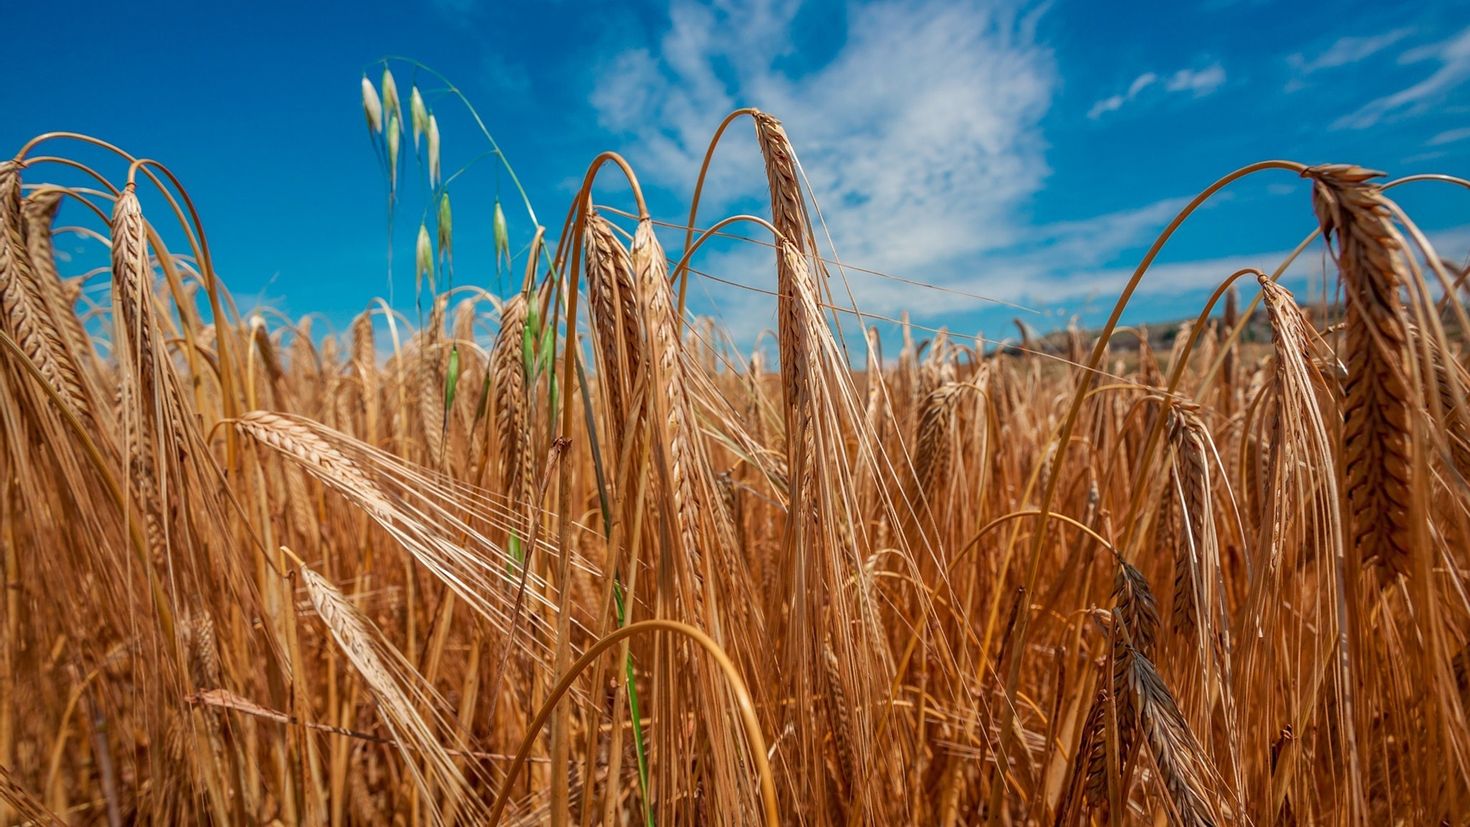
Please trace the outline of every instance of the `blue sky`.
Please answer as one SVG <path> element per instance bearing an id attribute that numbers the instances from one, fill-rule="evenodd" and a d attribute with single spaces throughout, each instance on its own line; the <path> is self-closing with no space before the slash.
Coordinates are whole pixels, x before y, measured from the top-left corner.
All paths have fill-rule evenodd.
<path id="1" fill-rule="evenodd" d="M 336 327 L 390 288 L 385 263 L 385 187 L 359 109 L 359 76 L 387 54 L 417 57 L 452 79 L 479 108 L 554 235 L 587 162 L 605 148 L 624 152 L 640 175 L 656 218 L 681 223 L 703 147 L 724 113 L 738 106 L 760 106 L 785 120 L 843 262 L 947 287 L 947 293 L 854 272 L 850 283 L 862 310 L 891 316 L 906 308 L 924 325 L 1010 336 L 1012 316 L 1040 329 L 1101 320 L 1139 255 L 1185 199 L 1234 167 L 1265 158 L 1355 162 L 1397 175 L 1428 170 L 1470 176 L 1470 8 L 1462 3 L 1189 3 L 815 2 L 490 3 L 479 0 L 437 0 L 425 3 L 12 4 L 0 40 L 12 60 L 12 82 L 0 86 L 0 146 L 17 147 L 34 133 L 58 128 L 88 132 L 169 164 L 200 204 L 219 269 L 243 306 L 267 303 L 293 316 L 315 310 Z M 1204 292 L 1239 266 L 1270 268 L 1314 225 L 1305 181 L 1277 172 L 1233 188 L 1189 223 L 1160 259 L 1128 318 L 1171 319 L 1196 313 Z M 442 124 L 445 170 L 476 162 L 453 186 L 457 282 L 495 286 L 489 211 L 498 192 L 504 200 L 517 250 L 531 231 L 507 179 L 481 157 L 486 147 L 466 113 L 429 76 L 416 77 Z M 747 126 L 722 145 L 700 222 L 759 207 L 764 178 Z M 1470 194 L 1441 184 L 1415 184 L 1395 193 L 1447 257 L 1462 260 L 1470 250 Z M 719 314 L 743 342 L 774 322 L 769 297 L 701 278 L 690 292 L 695 311 Z M 398 214 L 393 292 L 400 307 L 413 304 L 412 240 L 423 205 L 421 174 L 410 161 Z M 743 284 L 772 288 L 768 250 L 721 241 L 700 253 L 698 269 Z M 96 243 L 71 238 L 61 244 L 81 273 Z M 628 196 L 609 175 L 598 202 L 628 209 Z M 1322 268 L 1320 253 L 1293 272 L 1299 284 Z M 394 71 L 405 96 L 415 72 L 402 64 Z M 1022 310 L 972 298 L 971 293 L 1023 306 Z"/>

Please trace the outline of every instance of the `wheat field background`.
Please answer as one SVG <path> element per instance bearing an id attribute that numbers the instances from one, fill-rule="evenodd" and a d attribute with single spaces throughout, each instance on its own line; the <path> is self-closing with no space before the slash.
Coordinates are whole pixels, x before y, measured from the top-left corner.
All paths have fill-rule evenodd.
<path id="1" fill-rule="evenodd" d="M 1162 230 L 1102 329 L 1001 346 L 909 324 L 890 342 L 851 313 L 792 143 L 776 116 L 751 109 L 730 114 L 709 144 L 754 141 L 770 193 L 768 213 L 715 221 L 697 212 L 659 218 L 686 236 L 680 256 L 667 256 L 629 164 L 611 152 L 594 159 L 561 223 L 512 252 L 497 209 L 493 243 L 521 282 L 505 296 L 441 281 L 455 241 L 435 115 L 388 72 L 363 81 L 364 115 L 391 187 L 415 175 L 436 195 L 418 233 L 419 319 L 374 303 L 341 336 L 237 305 L 215 271 L 202 217 L 168 167 L 88 136 L 49 132 L 0 163 L 0 504 L 5 591 L 0 640 L 0 824 L 164 824 L 1465 824 L 1470 810 L 1470 420 L 1463 262 L 1443 260 L 1394 200 L 1395 186 L 1470 187 L 1450 175 L 1394 179 L 1351 165 L 1267 161 L 1224 173 Z M 1300 211 L 1318 226 L 1292 257 L 1324 241 L 1337 304 L 1302 303 L 1276 281 L 1291 260 L 1233 272 L 1163 352 L 1147 332 L 1117 322 L 1156 255 L 1196 208 L 1247 175 L 1307 179 Z M 774 349 L 743 349 L 684 306 L 700 243 L 738 228 L 766 243 L 777 313 Z M 58 270 L 52 224 L 63 202 L 78 208 L 111 258 L 100 300 Z M 599 201 L 599 181 L 629 183 L 627 203 Z M 1269 342 L 1242 341 L 1250 324 L 1267 326 Z"/>

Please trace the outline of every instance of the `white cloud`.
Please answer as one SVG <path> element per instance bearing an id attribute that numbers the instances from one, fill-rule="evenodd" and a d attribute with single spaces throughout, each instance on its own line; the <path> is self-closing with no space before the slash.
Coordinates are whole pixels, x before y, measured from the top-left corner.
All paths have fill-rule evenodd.
<path id="1" fill-rule="evenodd" d="M 1151 72 L 1147 72 L 1137 77 L 1129 87 L 1128 92 L 1128 97 L 1134 97 L 1157 80 L 1157 75 Z"/>
<path id="2" fill-rule="evenodd" d="M 1151 240 L 1190 199 L 1185 196 L 1164 199 L 1139 207 L 1072 221 L 1057 222 L 1039 227 L 1029 233 L 1026 240 L 1040 245 L 1038 251 L 1029 255 L 1035 262 L 1063 262 L 1072 267 L 1089 266 L 1112 257 L 1120 250 Z"/>
<path id="3" fill-rule="evenodd" d="M 1225 70 L 1221 64 L 1216 63 L 1198 70 L 1182 69 L 1173 74 L 1168 81 L 1165 88 L 1170 92 L 1189 92 L 1198 97 L 1207 95 L 1218 89 L 1226 80 Z"/>
<path id="4" fill-rule="evenodd" d="M 1139 207 L 1072 221 L 1058 222 L 1034 228 L 1016 228 L 1014 238 L 1003 246 L 972 257 L 958 267 L 943 261 L 898 272 L 906 279 L 935 287 L 929 289 L 864 271 L 831 267 L 836 304 L 849 305 L 849 289 L 860 311 L 893 318 L 901 311 L 910 311 L 916 320 L 952 320 L 971 312 L 1007 304 L 1020 306 L 1014 312 L 1034 320 L 1024 309 L 1035 303 L 1047 304 L 1081 298 L 1098 291 L 1101 285 L 1120 286 L 1132 269 L 1114 269 L 1104 266 L 1125 250 L 1138 249 L 1152 241 L 1189 198 L 1167 198 Z M 738 341 L 749 342 L 757 331 L 774 326 L 774 299 L 697 279 L 696 283 L 718 298 L 719 316 Z M 749 245 L 707 258 L 699 267 L 703 272 L 759 289 L 770 289 L 771 251 Z M 848 256 L 848 263 L 867 266 L 869 262 Z M 1184 280 L 1181 291 L 1193 284 Z"/>
<path id="5" fill-rule="evenodd" d="M 1048 176 L 1041 122 L 1058 84 L 1053 54 L 1035 38 L 1035 18 L 995 0 L 958 5 L 940 0 L 887 0 L 850 6 L 838 49 L 819 64 L 786 59 L 797 12 L 795 0 L 762 0 L 752 9 L 735 9 L 731 0 L 709 6 L 675 0 L 663 34 L 596 63 L 591 101 L 602 126 L 622 136 L 622 150 L 645 185 L 688 196 L 712 132 L 724 114 L 740 106 L 757 106 L 783 118 L 843 261 L 942 288 L 935 291 L 851 270 L 845 274 L 860 309 L 889 317 L 909 309 L 917 319 L 952 319 L 988 306 L 980 295 L 1007 302 L 1066 302 L 1117 291 L 1132 271 L 1116 263 L 1154 237 L 1185 200 L 1172 197 L 1129 210 L 1041 227 L 1031 226 L 1026 209 Z M 722 214 L 759 208 L 750 199 L 764 199 L 765 178 L 748 122 L 728 131 L 712 165 L 699 221 L 706 226 Z M 1100 116 L 1146 96 L 1208 96 L 1226 83 L 1225 67 L 1212 63 L 1172 72 L 1139 74 L 1115 96 L 1093 106 Z M 697 306 L 717 302 L 719 318 L 739 343 L 774 325 L 774 299 L 696 277 L 691 294 Z M 1242 266 L 1275 267 L 1285 250 L 1161 265 L 1144 281 L 1144 293 L 1187 292 L 1212 285 Z M 697 255 L 694 268 L 762 291 L 774 289 L 769 248 L 718 241 Z M 840 305 L 848 298 L 835 266 L 832 293 Z M 683 234 L 673 233 L 668 243 L 679 247 Z"/>
<path id="6" fill-rule="evenodd" d="M 1152 241 L 1189 198 L 1163 199 L 1143 207 L 1035 228 L 1023 234 L 1017 245 L 978 256 L 965 270 L 919 269 L 902 274 L 940 289 L 927 289 L 848 269 L 843 285 L 833 267 L 835 303 L 846 307 L 850 289 L 860 310 L 880 318 L 896 318 L 902 310 L 910 312 L 917 323 L 950 325 L 974 312 L 1008 304 L 1024 309 L 1002 311 L 1046 330 L 1048 318 L 1062 318 L 1100 301 L 1109 307 L 1132 275 L 1137 258 L 1122 253 L 1138 250 Z M 1192 297 L 1214 288 L 1230 274 L 1248 267 L 1272 273 L 1291 252 L 1283 248 L 1186 261 L 1163 261 L 1152 266 L 1137 289 L 1138 297 Z M 759 331 L 774 328 L 774 298 L 754 292 L 731 288 L 696 278 L 694 295 L 711 295 L 717 303 L 719 319 L 740 343 L 751 343 Z M 762 290 L 771 290 L 769 250 L 756 249 L 752 255 L 739 254 L 711 261 L 702 270 Z M 1334 265 L 1322 255 L 1320 243 L 1297 258 L 1284 277 L 1288 285 L 1316 284 L 1325 266 L 1330 274 Z M 1470 224 L 1426 233 L 1439 256 L 1458 261 L 1470 254 Z M 845 331 L 850 334 L 857 327 L 850 316 L 840 316 Z M 1039 317 L 1024 311 L 1026 307 L 1047 307 Z M 1196 308 L 1188 307 L 1178 313 L 1186 316 Z"/>
<path id="7" fill-rule="evenodd" d="M 1038 262 L 999 267 L 1008 277 L 980 277 L 955 286 L 976 291 L 1000 300 L 1023 303 L 1043 299 L 1050 304 L 1092 296 L 1105 296 L 1111 301 L 1132 276 L 1134 266 L 1103 267 L 1075 266 L 1050 267 Z M 1213 288 L 1234 272 L 1251 266 L 1270 273 L 1285 260 L 1291 251 L 1282 249 L 1182 262 L 1166 262 L 1152 266 L 1138 287 L 1137 295 L 1185 295 Z M 1426 233 L 1437 255 L 1455 261 L 1463 260 L 1470 251 L 1470 224 Z M 1287 282 L 1297 283 L 1321 273 L 1325 262 L 1318 247 L 1299 256 L 1283 276 Z M 1330 273 L 1334 265 L 1326 261 Z M 1053 266 L 1058 262 L 1046 256 Z"/>
<path id="8" fill-rule="evenodd" d="M 1447 130 L 1439 133 L 1430 138 L 1427 144 L 1430 146 L 1440 146 L 1460 141 L 1470 137 L 1470 127 L 1464 127 Z"/>
<path id="9" fill-rule="evenodd" d="M 1436 58 L 1439 54 L 1444 44 L 1443 42 L 1435 42 L 1420 45 L 1402 52 L 1396 61 L 1402 65 L 1417 63 Z"/>
<path id="10" fill-rule="evenodd" d="M 652 48 L 625 50 L 599 69 L 592 102 L 602 124 L 629 137 L 626 153 L 643 181 L 688 193 L 719 117 L 739 106 L 757 106 L 783 118 L 843 259 L 888 272 L 951 273 L 957 262 L 1010 241 L 1023 227 L 1018 216 L 1026 201 L 1039 190 L 1048 172 L 1039 124 L 1052 99 L 1056 76 L 1052 54 L 1035 40 L 1035 16 L 998 2 L 952 3 L 939 0 L 904 0 L 851 6 L 842 47 L 826 62 L 796 74 L 779 63 L 797 7 L 791 2 L 764 2 L 753 10 L 675 2 L 670 11 L 669 29 Z M 765 179 L 747 122 L 727 134 L 717 154 L 701 216 L 713 216 L 745 198 L 764 195 Z M 743 250 L 729 256 L 702 257 L 707 268 L 739 275 L 749 258 Z"/>
<path id="11" fill-rule="evenodd" d="M 1448 154 L 1442 150 L 1432 150 L 1413 154 L 1405 157 L 1401 160 L 1405 165 L 1425 163 L 1443 158 Z"/>
<path id="12" fill-rule="evenodd" d="M 1159 76 L 1152 72 L 1145 72 L 1137 77 L 1130 85 L 1126 93 L 1114 95 L 1096 102 L 1087 114 L 1090 119 L 1096 120 L 1104 114 L 1120 109 L 1124 104 L 1136 98 L 1139 94 L 1157 81 Z"/>
<path id="13" fill-rule="evenodd" d="M 1341 37 L 1318 56 L 1309 58 L 1300 53 L 1288 57 L 1288 61 L 1300 74 L 1309 74 L 1324 70 L 1354 64 L 1380 52 L 1411 34 L 1414 29 L 1405 27 L 1374 35 Z"/>
<path id="14" fill-rule="evenodd" d="M 1118 94 L 1100 100 L 1094 103 L 1088 113 L 1089 118 L 1095 120 L 1099 118 L 1103 115 L 1120 109 L 1128 99 L 1125 95 Z"/>
<path id="15" fill-rule="evenodd" d="M 1096 101 L 1089 110 L 1088 117 L 1093 120 L 1120 109 L 1125 105 L 1133 101 L 1150 88 L 1162 83 L 1163 91 L 1169 93 L 1191 93 L 1196 97 L 1202 97 L 1216 91 L 1226 81 L 1226 72 L 1222 65 L 1217 62 L 1200 69 L 1180 69 L 1163 80 L 1154 72 L 1145 72 L 1133 80 L 1126 91 Z"/>
<path id="16" fill-rule="evenodd" d="M 1433 62 L 1438 64 L 1434 71 L 1426 78 L 1399 91 L 1376 99 L 1334 122 L 1331 126 L 1336 129 L 1362 129 L 1372 127 L 1383 121 L 1421 114 L 1470 77 L 1470 26 L 1449 39 L 1407 52 L 1399 59 L 1401 63 Z"/>

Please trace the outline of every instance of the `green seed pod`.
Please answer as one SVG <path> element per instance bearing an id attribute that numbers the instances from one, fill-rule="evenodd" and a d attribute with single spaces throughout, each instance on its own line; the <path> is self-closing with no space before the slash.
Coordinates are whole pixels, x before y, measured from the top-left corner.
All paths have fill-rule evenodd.
<path id="1" fill-rule="evenodd" d="M 456 394 L 457 384 L 460 377 L 460 358 L 457 343 L 451 346 L 446 374 L 445 397 L 444 411 L 448 412 L 452 407 Z"/>
<path id="2" fill-rule="evenodd" d="M 534 375 L 536 343 L 539 337 L 540 326 L 538 309 L 534 299 L 534 294 L 526 293 L 528 308 L 526 322 L 523 327 L 522 336 L 522 358 L 523 370 L 528 377 Z"/>
<path id="3" fill-rule="evenodd" d="M 384 114 L 388 116 L 398 115 L 397 123 L 400 131 L 402 129 L 401 104 L 394 78 L 390 70 L 385 65 L 382 81 L 382 101 Z M 389 120 L 390 129 L 394 121 Z"/>
<path id="4" fill-rule="evenodd" d="M 442 195 L 439 203 L 437 224 L 439 252 L 441 258 L 452 257 L 452 215 L 449 195 L 447 191 Z"/>
<path id="5" fill-rule="evenodd" d="M 391 186 L 396 189 L 396 180 L 400 142 L 401 127 L 397 114 L 393 114 L 388 117 L 386 139 L 390 179 Z"/>
<path id="6" fill-rule="evenodd" d="M 511 259 L 506 218 L 498 196 L 494 204 L 493 219 L 493 239 L 497 268 L 499 268 L 503 256 L 506 268 L 510 266 Z"/>
<path id="7" fill-rule="evenodd" d="M 430 187 L 437 186 L 440 176 L 440 144 L 439 129 L 436 117 L 431 113 L 428 118 L 427 133 L 428 171 Z"/>
<path id="8" fill-rule="evenodd" d="M 419 150 L 420 137 L 427 128 L 429 116 L 419 89 L 415 86 L 411 88 L 410 103 L 410 117 L 415 151 Z"/>
<path id="9" fill-rule="evenodd" d="M 416 266 L 416 281 L 421 284 L 424 277 L 428 276 L 432 277 L 433 267 L 433 258 L 432 245 L 429 233 L 425 224 L 421 223 L 417 239 L 415 260 Z"/>
<path id="10" fill-rule="evenodd" d="M 383 111 L 381 102 L 376 89 L 365 73 L 361 81 L 362 98 L 363 106 L 368 127 L 371 132 L 381 132 Z"/>

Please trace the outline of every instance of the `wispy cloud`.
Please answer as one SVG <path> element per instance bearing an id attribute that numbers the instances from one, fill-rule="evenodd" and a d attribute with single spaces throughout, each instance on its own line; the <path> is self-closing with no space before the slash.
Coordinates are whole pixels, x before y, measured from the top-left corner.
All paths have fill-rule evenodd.
<path id="1" fill-rule="evenodd" d="M 1026 310 L 1075 302 L 1120 286 L 1132 271 L 1132 266 L 1114 266 L 1150 242 L 1189 199 L 1185 196 L 1162 199 L 1142 206 L 1069 221 L 1018 229 L 1012 241 L 971 258 L 960 268 L 941 263 L 898 271 L 908 282 L 861 270 L 830 268 L 843 285 L 833 288 L 841 305 L 850 291 L 861 311 L 890 319 L 907 310 L 916 319 L 950 324 L 974 312 L 1012 305 L 1006 312 L 1036 320 Z M 700 290 L 717 294 L 721 320 L 739 341 L 748 342 L 760 331 L 774 325 L 774 299 L 757 293 L 731 289 L 700 279 Z M 1158 277 L 1164 284 L 1145 288 L 1144 293 L 1186 292 L 1205 283 L 1212 284 L 1244 265 L 1273 266 L 1282 256 L 1243 256 L 1236 258 L 1194 263 L 1193 268 L 1169 267 Z M 769 272 L 769 249 L 740 248 L 723 255 L 711 256 L 701 267 L 702 272 L 760 289 L 769 289 L 749 274 Z M 867 266 L 867 262 L 845 255 L 847 263 Z"/>
<path id="2" fill-rule="evenodd" d="M 1024 237 L 1023 242 L 1030 250 L 1010 251 L 1012 260 L 1032 259 L 1036 264 L 1044 261 L 1063 262 L 1072 267 L 1092 266 L 1106 261 L 1122 250 L 1151 240 L 1188 201 L 1189 197 L 1170 197 L 1142 206 L 1089 217 L 1084 219 L 1052 223 L 1035 228 Z"/>
<path id="3" fill-rule="evenodd" d="M 978 277 L 954 286 L 982 293 L 997 299 L 1021 303 L 1036 302 L 1068 302 L 1092 296 L 1115 296 L 1133 275 L 1134 267 L 1131 262 L 1123 266 L 1093 266 L 1086 262 L 1064 263 L 1047 258 L 1051 266 L 1039 260 L 1021 262 L 997 268 L 1009 277 Z M 1162 263 L 1152 266 L 1137 290 L 1139 296 L 1186 295 L 1213 288 L 1234 272 L 1251 266 L 1271 273 L 1291 252 L 1285 249 L 1268 249 L 1257 252 L 1186 261 Z M 1470 224 L 1426 233 L 1437 255 L 1461 261 L 1470 250 Z M 1322 255 L 1308 252 L 1295 260 L 1283 277 L 1289 283 L 1298 283 L 1321 272 L 1324 262 Z"/>
<path id="4" fill-rule="evenodd" d="M 1125 91 L 1096 101 L 1089 110 L 1088 118 L 1096 120 L 1107 114 L 1118 110 L 1137 99 L 1149 89 L 1157 86 L 1167 93 L 1187 93 L 1200 97 L 1213 93 L 1225 83 L 1227 77 L 1224 67 L 1216 62 L 1197 69 L 1186 68 L 1175 71 L 1165 79 L 1153 72 L 1145 72 L 1134 79 Z"/>
<path id="5" fill-rule="evenodd" d="M 1174 73 L 1167 82 L 1165 87 L 1168 92 L 1188 92 L 1198 97 L 1210 94 L 1224 84 L 1226 76 L 1223 66 L 1217 62 L 1204 68 L 1196 70 L 1182 69 Z"/>
<path id="6" fill-rule="evenodd" d="M 1470 26 L 1447 40 L 1410 50 L 1400 57 L 1400 63 L 1430 62 L 1436 64 L 1434 71 L 1427 77 L 1399 91 L 1378 98 L 1334 122 L 1331 126 L 1338 129 L 1363 129 L 1372 127 L 1383 121 L 1422 114 L 1470 77 Z"/>
<path id="7" fill-rule="evenodd" d="M 867 267 L 945 281 L 979 253 L 1007 244 L 1025 230 L 1024 207 L 1048 175 L 1040 123 L 1051 102 L 1057 80 L 1053 55 L 1035 37 L 1036 13 L 1020 11 L 1003 2 L 952 3 L 941 0 L 901 0 L 850 6 L 842 46 L 823 64 L 793 69 L 781 59 L 796 10 L 794 2 L 764 2 L 738 12 L 717 4 L 714 9 L 681 0 L 670 8 L 668 29 L 655 44 L 614 54 L 597 70 L 598 86 L 590 98 L 602 125 L 626 136 L 629 157 L 643 181 L 688 194 L 719 115 L 740 106 L 756 106 L 783 118 L 841 257 Z M 765 179 L 747 127 L 726 134 L 706 187 L 707 216 L 761 194 Z M 710 270 L 738 276 L 768 252 L 740 250 L 700 257 Z M 746 334 L 763 326 L 760 303 L 748 303 L 747 319 L 729 320 Z M 900 297 L 870 296 L 890 308 L 901 305 Z M 734 309 L 722 304 L 722 319 Z"/>
<path id="8" fill-rule="evenodd" d="M 1404 27 L 1373 35 L 1340 37 L 1325 50 L 1314 57 L 1308 57 L 1303 53 L 1296 53 L 1287 58 L 1288 62 L 1299 74 L 1303 75 L 1354 64 L 1374 55 L 1402 40 L 1414 31 L 1411 27 Z"/>
<path id="9" fill-rule="evenodd" d="M 591 98 L 602 124 L 629 137 L 628 152 L 643 178 L 688 192 L 719 114 L 743 105 L 756 105 L 784 119 L 815 193 L 833 211 L 827 216 L 838 248 L 846 256 L 884 268 L 902 269 L 928 265 L 995 246 L 1014 234 L 1016 208 L 1039 189 L 1047 173 L 1039 124 L 1051 101 L 1056 78 L 1052 55 L 1035 40 L 1035 19 L 998 3 L 958 4 L 929 0 L 856 5 L 849 10 L 844 46 L 824 64 L 796 74 L 777 65 L 795 4 L 766 2 L 751 15 L 678 2 L 670 10 L 670 28 L 654 48 L 623 51 L 598 72 L 600 86 Z M 748 134 L 743 129 L 722 143 L 710 186 L 715 208 L 758 193 L 764 180 Z"/>
<path id="10" fill-rule="evenodd" d="M 1110 96 L 1094 103 L 1088 114 L 1088 118 L 1096 120 L 1106 113 L 1118 110 L 1125 104 L 1135 98 L 1158 80 L 1158 76 L 1152 72 L 1145 72 L 1137 77 L 1129 86 L 1126 92 Z"/>
<path id="11" fill-rule="evenodd" d="M 1131 277 L 1137 263 L 1132 254 L 1151 241 L 1188 198 L 1169 198 L 1138 208 L 1038 228 L 1026 234 L 1021 245 L 981 255 L 962 273 L 916 270 L 905 275 L 935 286 L 931 290 L 850 269 L 842 275 L 845 289 L 837 288 L 837 296 L 856 295 L 859 310 L 879 318 L 894 318 L 908 310 L 918 322 L 950 325 L 976 311 L 996 308 L 999 301 L 1021 308 L 1045 308 L 1041 317 L 1018 310 L 1004 312 L 1034 323 L 1057 312 L 1067 315 L 1082 311 L 1100 297 L 1109 304 Z M 1268 248 L 1251 252 L 1154 264 L 1140 284 L 1135 295 L 1160 299 L 1198 295 L 1211 289 L 1233 273 L 1249 267 L 1272 273 L 1292 252 L 1285 248 Z M 755 292 L 725 288 L 700 279 L 696 291 L 717 291 L 721 318 L 738 341 L 749 343 L 759 331 L 774 326 L 774 299 Z M 1461 261 L 1470 251 L 1470 224 L 1426 232 L 1438 255 Z M 1316 248 L 1297 258 L 1283 276 L 1287 285 L 1302 285 L 1333 266 Z M 711 272 L 740 281 L 741 268 L 731 259 L 710 264 Z M 771 286 L 744 280 L 760 290 Z"/>
<path id="12" fill-rule="evenodd" d="M 1428 140 L 1427 145 L 1432 146 L 1440 146 L 1457 142 L 1470 138 L 1470 127 L 1449 129 L 1433 136 Z"/>
<path id="13" fill-rule="evenodd" d="M 1131 262 L 1187 199 L 1170 197 L 1111 213 L 1041 226 L 1030 219 L 1049 172 L 1042 123 L 1059 85 L 1055 55 L 1035 34 L 1036 16 L 1018 12 L 1002 0 L 957 4 L 940 0 L 884 0 L 851 3 L 835 37 L 839 45 L 818 62 L 789 51 L 802 24 L 795 0 L 763 0 L 748 9 L 675 0 L 656 36 L 594 60 L 590 101 L 601 126 L 615 133 L 645 186 L 686 199 L 719 116 L 740 106 L 757 106 L 783 118 L 831 231 L 833 246 L 844 262 L 936 286 L 936 291 L 849 269 L 844 275 L 860 309 L 888 317 L 905 310 L 937 324 L 984 317 L 985 297 L 1020 304 L 1070 308 L 1117 290 L 1132 272 Z M 747 123 L 726 134 L 711 170 L 700 222 L 708 225 L 717 215 L 759 209 L 765 177 Z M 1200 60 L 1185 68 L 1142 72 L 1091 108 L 1092 119 L 1126 108 L 1202 98 L 1220 91 L 1231 77 L 1220 62 Z M 1191 294 L 1246 266 L 1274 268 L 1287 252 L 1265 248 L 1257 253 L 1162 264 L 1144 281 L 1143 294 Z M 740 343 L 775 323 L 772 297 L 697 278 L 691 297 L 717 303 L 720 320 Z M 770 290 L 770 249 L 717 241 L 693 265 L 706 273 L 761 290 Z M 1370 38 L 1346 38 L 1298 63 L 1321 72 L 1388 49 L 1408 36 L 1407 30 Z M 1444 66 L 1456 59 L 1453 39 L 1418 57 Z M 834 283 L 836 300 L 844 304 L 847 291 Z M 1321 267 L 1320 256 L 1296 269 Z"/>

